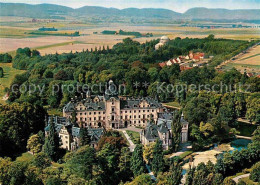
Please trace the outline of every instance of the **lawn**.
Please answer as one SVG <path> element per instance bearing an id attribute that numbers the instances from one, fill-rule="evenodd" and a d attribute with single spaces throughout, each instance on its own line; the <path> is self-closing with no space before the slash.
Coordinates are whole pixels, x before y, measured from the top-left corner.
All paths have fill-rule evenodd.
<path id="1" fill-rule="evenodd" d="M 47 111 L 49 116 L 50 115 L 58 116 L 62 117 L 63 115 L 63 113 L 61 109 L 55 108 L 57 109 L 53 108 L 49 108 L 49 106 L 44 106 L 44 107 Z"/>
<path id="2" fill-rule="evenodd" d="M 241 133 L 238 135 L 244 136 L 251 137 L 253 133 L 257 127 L 257 125 L 250 124 L 242 122 L 240 122 L 238 121 L 236 125 L 232 126 L 235 128 L 237 129 L 235 130 L 237 130 Z"/>
<path id="3" fill-rule="evenodd" d="M 9 88 L 15 76 L 15 75 L 20 74 L 26 71 L 22 70 L 19 70 L 15 69 L 12 67 L 12 63 L 0 63 L 0 67 L 2 67 L 4 71 L 4 77 L 2 78 L 0 78 L 0 103 L 5 103 L 4 99 L 3 101 L 2 99 L 5 94 L 4 90 L 5 88 Z"/>
<path id="4" fill-rule="evenodd" d="M 181 105 L 179 103 L 174 101 L 175 102 L 169 102 L 164 104 L 170 107 L 177 108 L 181 108 Z"/>
<path id="5" fill-rule="evenodd" d="M 126 130 L 127 133 L 133 142 L 135 144 L 139 144 L 140 142 L 140 136 L 139 132 L 132 131 L 128 130 Z"/>

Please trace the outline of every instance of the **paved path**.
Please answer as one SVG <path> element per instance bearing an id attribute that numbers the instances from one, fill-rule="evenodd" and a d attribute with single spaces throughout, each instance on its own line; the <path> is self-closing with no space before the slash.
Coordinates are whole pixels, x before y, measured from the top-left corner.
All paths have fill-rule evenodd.
<path id="1" fill-rule="evenodd" d="M 239 180 L 239 179 L 247 177 L 251 176 L 250 175 L 250 173 L 242 175 L 241 175 L 234 178 L 233 179 L 237 184 Z"/>
<path id="2" fill-rule="evenodd" d="M 244 136 L 236 135 L 236 139 L 237 138 L 245 139 L 252 140 L 252 137 L 248 137 Z"/>
<path id="3" fill-rule="evenodd" d="M 129 147 L 130 151 L 133 152 L 136 146 L 132 141 L 130 137 L 125 130 L 121 130 L 123 134 L 124 134 L 126 138 L 129 143 L 130 146 Z"/>

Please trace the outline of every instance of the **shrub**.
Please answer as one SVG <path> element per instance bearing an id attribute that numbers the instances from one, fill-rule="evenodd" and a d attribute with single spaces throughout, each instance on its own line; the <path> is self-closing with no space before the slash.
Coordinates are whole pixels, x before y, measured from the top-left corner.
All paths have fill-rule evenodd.
<path id="1" fill-rule="evenodd" d="M 256 163 L 254 166 L 253 164 L 252 170 L 250 174 L 250 179 L 255 182 L 260 182 L 260 162 Z"/>

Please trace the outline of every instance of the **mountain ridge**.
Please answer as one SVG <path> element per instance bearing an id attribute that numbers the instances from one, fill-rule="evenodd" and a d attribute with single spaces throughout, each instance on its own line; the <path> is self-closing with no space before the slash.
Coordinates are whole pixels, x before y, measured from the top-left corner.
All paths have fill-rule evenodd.
<path id="1" fill-rule="evenodd" d="M 176 19 L 220 19 L 218 20 L 225 19 L 231 20 L 233 19 L 256 20 L 260 20 L 260 9 L 239 9 L 235 10 L 225 9 L 212 9 L 201 7 L 195 7 L 190 9 L 183 13 L 179 13 L 168 9 L 160 8 L 141 8 L 143 9 L 135 8 L 124 8 L 126 9 L 109 8 L 97 6 L 85 6 L 78 8 L 73 8 L 65 6 L 53 4 L 44 3 L 35 5 L 23 3 L 6 3 L 0 2 L 0 16 L 17 16 L 21 17 L 42 18 L 51 18 L 55 16 L 98 16 L 119 16 L 128 17 L 149 18 Z"/>

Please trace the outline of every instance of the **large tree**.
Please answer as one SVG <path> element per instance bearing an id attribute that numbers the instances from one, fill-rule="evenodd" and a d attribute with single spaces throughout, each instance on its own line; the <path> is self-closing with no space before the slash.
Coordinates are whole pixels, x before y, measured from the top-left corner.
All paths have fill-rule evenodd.
<path id="1" fill-rule="evenodd" d="M 175 116 L 175 118 L 173 120 L 171 128 L 172 128 L 172 146 L 173 152 L 177 152 L 179 148 L 181 141 L 182 123 L 181 125 L 180 119 L 180 115 L 178 112 Z"/>
<path id="2" fill-rule="evenodd" d="M 39 138 L 38 134 L 34 134 L 36 135 L 32 135 L 28 140 L 27 145 L 27 149 L 29 149 L 29 151 L 30 151 L 34 154 L 39 153 L 41 151 L 42 147 L 41 141 L 40 140 L 40 136 Z"/>
<path id="3" fill-rule="evenodd" d="M 46 153 L 49 158 L 55 161 L 56 160 L 58 159 L 59 145 L 59 137 L 55 129 L 55 122 L 54 124 L 53 119 L 51 116 L 50 122 L 48 126 L 49 129 L 47 138 L 45 139 L 44 148 L 44 153 Z"/>
<path id="4" fill-rule="evenodd" d="M 156 175 L 158 172 L 162 172 L 164 168 L 164 158 L 163 151 L 162 142 L 159 140 L 157 140 L 153 151 L 153 158 L 151 166 L 152 166 L 152 170 Z"/>
<path id="5" fill-rule="evenodd" d="M 88 128 L 81 128 L 80 131 L 80 146 L 88 145 L 90 143 L 91 139 L 89 134 L 88 133 Z"/>
<path id="6" fill-rule="evenodd" d="M 0 156 L 8 156 L 15 155 L 26 150 L 27 140 L 31 134 L 36 134 L 40 130 L 44 130 L 44 120 L 46 112 L 43 107 L 37 104 L 23 103 L 18 104 L 17 102 L 12 104 L 0 105 L 0 140 L 1 138 L 0 147 Z"/>
<path id="7" fill-rule="evenodd" d="M 131 170 L 132 170 L 135 177 L 139 175 L 140 175 L 145 172 L 145 166 L 143 158 L 143 152 L 142 145 L 138 144 L 140 145 L 136 145 L 136 147 L 132 155 L 131 160 Z"/>

